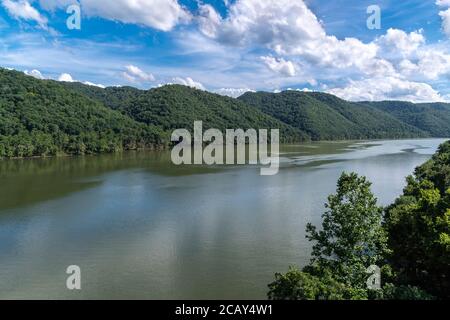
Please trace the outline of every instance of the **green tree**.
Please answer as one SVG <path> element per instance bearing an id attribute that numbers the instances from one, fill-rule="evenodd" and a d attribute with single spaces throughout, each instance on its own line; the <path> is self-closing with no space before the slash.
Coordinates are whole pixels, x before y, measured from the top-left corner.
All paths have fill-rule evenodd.
<path id="1" fill-rule="evenodd" d="M 377 201 L 370 189 L 370 182 L 354 173 L 343 173 L 338 182 L 336 194 L 329 196 L 326 206 L 327 210 L 323 215 L 322 230 L 318 231 L 316 227 L 308 223 L 307 230 L 307 238 L 315 243 L 313 247 L 311 263 L 301 271 L 292 267 L 286 275 L 276 274 L 274 282 L 269 285 L 270 290 L 268 295 L 269 299 L 367 299 L 369 295 L 366 282 L 368 277 L 366 271 L 369 266 L 383 263 L 383 257 L 387 251 L 386 242 L 386 235 L 382 227 L 382 208 L 377 206 Z"/>
<path id="2" fill-rule="evenodd" d="M 297 268 L 292 266 L 286 274 L 277 273 L 275 276 L 275 281 L 269 285 L 269 289 L 268 298 L 271 300 L 341 300 L 351 296 L 351 292 L 344 284 L 340 283 L 333 278 L 330 272 L 326 272 L 319 277 L 301 271 Z"/>
<path id="3" fill-rule="evenodd" d="M 329 196 L 326 206 L 327 210 L 323 216 L 322 230 L 318 231 L 316 227 L 310 224 L 307 225 L 307 239 L 316 242 L 313 247 L 311 265 L 323 269 L 333 270 L 334 278 L 349 286 L 360 289 L 366 289 L 367 275 L 366 271 L 369 266 L 382 264 L 384 255 L 387 251 L 387 238 L 382 226 L 382 208 L 377 205 L 377 201 L 370 189 L 371 183 L 364 177 L 359 177 L 356 173 L 344 174 L 339 179 L 336 194 Z"/>
<path id="4" fill-rule="evenodd" d="M 389 235 L 389 245 L 392 250 L 389 260 L 397 274 L 397 281 L 400 285 L 409 284 L 418 286 L 441 298 L 450 298 L 450 292 L 450 155 L 450 141 L 441 146 L 431 160 L 416 169 L 414 176 L 408 177 L 406 187 L 402 196 L 396 200 L 394 204 L 387 208 L 385 227 Z"/>

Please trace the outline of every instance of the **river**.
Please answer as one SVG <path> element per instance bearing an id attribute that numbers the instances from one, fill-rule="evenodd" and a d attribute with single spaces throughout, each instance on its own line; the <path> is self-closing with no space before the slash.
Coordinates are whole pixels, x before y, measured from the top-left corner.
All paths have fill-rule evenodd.
<path id="1" fill-rule="evenodd" d="M 337 179 L 343 171 L 354 171 L 369 178 L 380 205 L 388 205 L 402 192 L 406 176 L 412 173 L 414 168 L 429 159 L 443 139 L 349 142 L 327 142 L 281 146 L 281 170 L 276 176 L 261 176 L 259 168 L 254 166 L 218 167 L 194 166 L 177 167 L 171 164 L 169 152 L 129 152 L 121 154 L 83 157 L 0 161 L 0 299 L 264 299 L 275 272 L 286 272 L 289 265 L 303 266 L 308 263 L 311 245 L 305 238 L 305 226 L 309 222 L 319 225 L 327 196 L 335 191 Z M 81 269 L 81 291 L 66 289 L 66 267 L 77 264 Z"/>

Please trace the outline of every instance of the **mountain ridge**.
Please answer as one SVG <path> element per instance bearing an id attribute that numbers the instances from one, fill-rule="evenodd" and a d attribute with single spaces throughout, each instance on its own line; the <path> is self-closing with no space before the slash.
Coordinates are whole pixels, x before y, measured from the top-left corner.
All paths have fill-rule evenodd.
<path id="1" fill-rule="evenodd" d="M 290 143 L 317 140 L 345 140 L 450 137 L 450 104 L 440 103 L 416 104 L 399 101 L 369 102 L 349 102 L 327 93 L 313 92 L 285 91 L 280 93 L 248 92 L 238 98 L 232 98 L 180 85 L 168 85 L 143 91 L 133 87 L 112 87 L 102 88 L 75 82 L 62 82 L 36 79 L 19 72 L 0 68 L 0 158 L 40 156 L 50 156 L 62 154 L 89 154 L 146 148 L 163 148 L 170 145 L 170 131 L 181 128 L 191 129 L 194 121 L 204 121 L 204 128 L 231 129 L 279 129 L 282 142 Z"/>
<path id="2" fill-rule="evenodd" d="M 238 99 L 254 106 L 292 126 L 302 129 L 312 136 L 313 140 L 377 139 L 392 138 L 424 137 L 431 136 L 425 131 L 402 121 L 390 114 L 368 105 L 355 102 L 349 102 L 327 93 L 291 91 L 276 93 L 259 92 L 255 93 L 246 93 Z"/>

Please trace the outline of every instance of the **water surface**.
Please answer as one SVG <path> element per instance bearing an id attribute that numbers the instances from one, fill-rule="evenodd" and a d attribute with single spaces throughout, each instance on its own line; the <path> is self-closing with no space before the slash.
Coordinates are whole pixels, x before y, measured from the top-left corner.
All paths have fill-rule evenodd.
<path id="1" fill-rule="evenodd" d="M 282 147 L 282 168 L 277 176 L 259 176 L 260 168 L 252 166 L 230 167 L 173 166 L 168 152 L 131 152 L 123 154 L 69 158 L 0 161 L 0 299 L 68 298 L 127 299 L 264 299 L 274 272 L 284 272 L 292 264 L 302 266 L 309 262 L 310 245 L 305 238 L 305 226 L 309 221 L 319 225 L 327 196 L 334 192 L 337 179 L 343 171 L 353 171 L 366 176 L 373 182 L 373 190 L 382 205 L 387 205 L 400 194 L 405 184 L 405 177 L 435 152 L 442 139 L 420 140 L 317 143 Z M 77 264 L 82 269 L 82 290 L 74 292 L 66 289 L 66 267 Z"/>

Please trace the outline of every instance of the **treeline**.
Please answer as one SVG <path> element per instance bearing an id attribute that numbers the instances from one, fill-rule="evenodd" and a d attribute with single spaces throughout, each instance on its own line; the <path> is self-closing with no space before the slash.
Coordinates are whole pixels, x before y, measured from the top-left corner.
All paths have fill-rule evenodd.
<path id="1" fill-rule="evenodd" d="M 417 168 L 414 175 L 407 178 L 407 185 L 402 196 L 387 208 L 382 208 L 377 205 L 377 201 L 370 189 L 370 182 L 354 173 L 342 175 L 337 184 L 337 192 L 329 197 L 320 230 L 309 224 L 307 228 L 307 238 L 313 242 L 312 258 L 310 264 L 300 270 L 294 266 L 285 274 L 277 273 L 274 282 L 269 285 L 268 297 L 272 299 L 317 300 L 364 299 L 450 299 L 450 142 L 445 142 L 430 161 Z M 369 281 L 370 272 L 376 272 L 380 268 L 380 282 L 377 289 L 376 282 Z M 378 266 L 371 270 L 367 270 L 371 266 Z"/>

